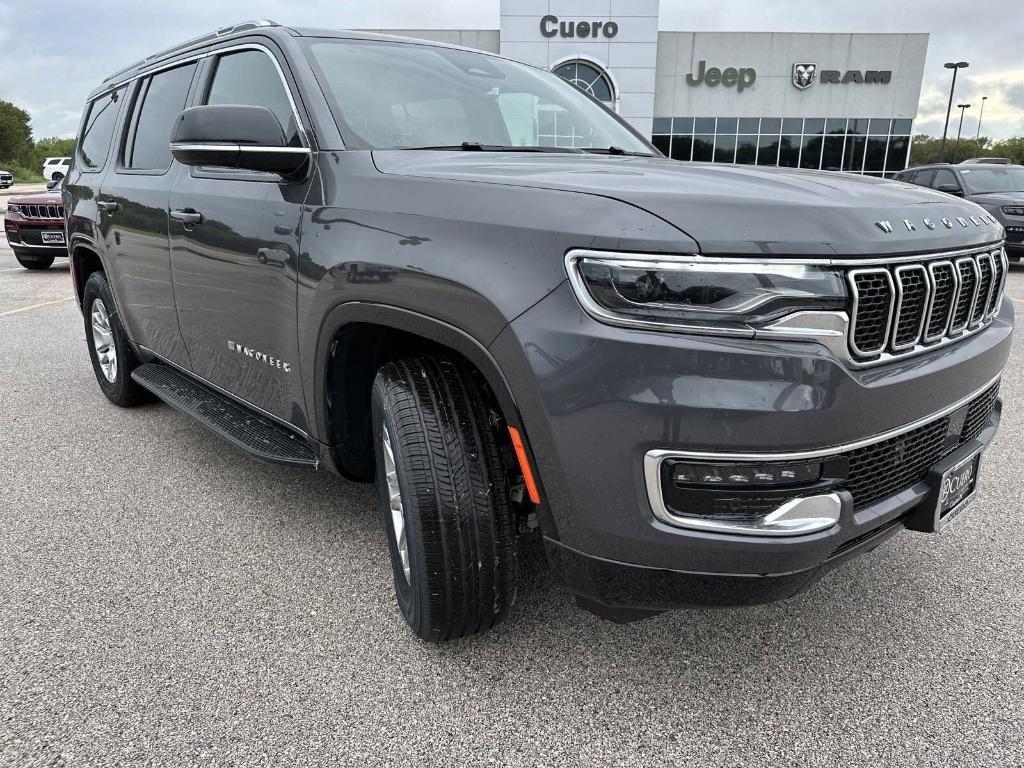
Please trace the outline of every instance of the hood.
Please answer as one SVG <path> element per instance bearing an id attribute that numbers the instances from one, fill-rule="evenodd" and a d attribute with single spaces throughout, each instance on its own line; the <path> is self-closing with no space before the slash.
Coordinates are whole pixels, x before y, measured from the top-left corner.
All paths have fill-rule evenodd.
<path id="1" fill-rule="evenodd" d="M 967 198 L 971 201 L 981 205 L 997 206 L 1002 205 L 1019 205 L 1024 204 L 1024 192 L 999 192 L 997 193 L 989 193 L 968 195 Z"/>
<path id="2" fill-rule="evenodd" d="M 60 191 L 48 191 L 43 193 L 24 195 L 10 196 L 7 200 L 8 204 L 27 204 L 50 205 L 57 205 L 62 204 L 62 197 Z"/>
<path id="3" fill-rule="evenodd" d="M 564 154 L 391 150 L 372 152 L 376 166 L 381 173 L 563 190 L 614 198 L 657 215 L 697 241 L 705 254 L 814 255 L 871 256 L 953 249 L 996 241 L 1002 237 L 1001 226 L 979 218 L 986 212 L 972 202 L 913 185 L 854 174 L 718 164 L 684 163 L 662 158 Z M 888 221 L 888 228 L 875 224 Z"/>

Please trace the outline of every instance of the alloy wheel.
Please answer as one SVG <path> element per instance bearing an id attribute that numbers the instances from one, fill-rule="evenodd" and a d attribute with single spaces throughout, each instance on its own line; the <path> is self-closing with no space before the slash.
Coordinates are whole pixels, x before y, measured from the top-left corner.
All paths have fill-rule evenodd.
<path id="1" fill-rule="evenodd" d="M 410 583 L 411 571 L 403 503 L 397 473 L 395 458 L 388 429 L 386 425 L 383 430 L 383 452 L 385 475 L 388 491 L 390 512 L 397 546 L 406 582 Z"/>
<path id="2" fill-rule="evenodd" d="M 97 298 L 93 302 L 91 310 L 91 320 L 93 343 L 99 366 L 105 377 L 111 384 L 117 379 L 117 352 L 108 313 L 102 299 Z"/>

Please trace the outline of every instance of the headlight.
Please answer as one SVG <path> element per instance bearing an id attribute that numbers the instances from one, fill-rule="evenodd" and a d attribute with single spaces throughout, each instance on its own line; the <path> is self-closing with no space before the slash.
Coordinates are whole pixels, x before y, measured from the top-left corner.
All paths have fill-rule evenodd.
<path id="1" fill-rule="evenodd" d="M 1007 215 L 1020 216 L 1024 216 L 1024 206 L 1003 206 L 1001 209 L 1003 213 Z"/>
<path id="2" fill-rule="evenodd" d="M 846 288 L 840 272 L 832 267 L 751 260 L 722 261 L 696 256 L 636 255 L 575 251 L 567 259 L 568 273 L 578 298 L 590 314 L 612 323 L 664 329 L 744 336 L 752 336 L 757 328 L 786 315 L 800 311 L 843 311 L 847 302 Z"/>
<path id="3" fill-rule="evenodd" d="M 7 211 L 11 213 L 20 213 L 20 206 L 17 204 L 13 204 L 9 203 L 7 206 Z"/>

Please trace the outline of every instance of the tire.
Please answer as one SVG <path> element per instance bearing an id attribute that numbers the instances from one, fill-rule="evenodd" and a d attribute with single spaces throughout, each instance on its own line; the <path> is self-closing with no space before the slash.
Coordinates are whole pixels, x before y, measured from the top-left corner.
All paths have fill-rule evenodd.
<path id="1" fill-rule="evenodd" d="M 47 270 L 53 263 L 55 257 L 49 256 L 24 255 L 15 251 L 15 256 L 20 265 L 26 269 L 31 270 Z"/>
<path id="2" fill-rule="evenodd" d="M 51 181 L 60 181 L 64 178 L 64 174 L 58 171 L 51 174 Z"/>
<path id="3" fill-rule="evenodd" d="M 373 434 L 377 466 L 376 476 L 389 544 L 397 601 L 404 619 L 421 639 L 438 642 L 486 631 L 505 618 L 515 598 L 517 574 L 514 528 L 507 481 L 481 389 L 462 366 L 452 361 L 432 358 L 416 358 L 385 364 L 377 374 L 372 391 Z M 392 450 L 394 473 L 388 479 L 387 445 Z M 399 510 L 391 510 L 392 487 L 398 489 Z M 404 561 L 399 542 L 403 527 L 407 547 Z"/>
<path id="4" fill-rule="evenodd" d="M 92 272 L 84 287 L 82 304 L 87 345 L 98 384 L 108 400 L 121 407 L 128 407 L 151 400 L 149 393 L 131 378 L 131 373 L 140 363 L 133 350 L 121 322 L 105 275 L 101 272 Z M 107 366 L 102 365 L 100 358 L 101 350 Z M 109 366 L 111 350 L 113 366 Z"/>

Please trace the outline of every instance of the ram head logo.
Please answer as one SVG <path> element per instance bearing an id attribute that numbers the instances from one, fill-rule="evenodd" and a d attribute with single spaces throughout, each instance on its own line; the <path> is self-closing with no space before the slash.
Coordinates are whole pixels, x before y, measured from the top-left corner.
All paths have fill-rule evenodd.
<path id="1" fill-rule="evenodd" d="M 814 63 L 794 63 L 792 73 L 792 80 L 794 87 L 803 90 L 814 84 L 817 65 Z"/>

